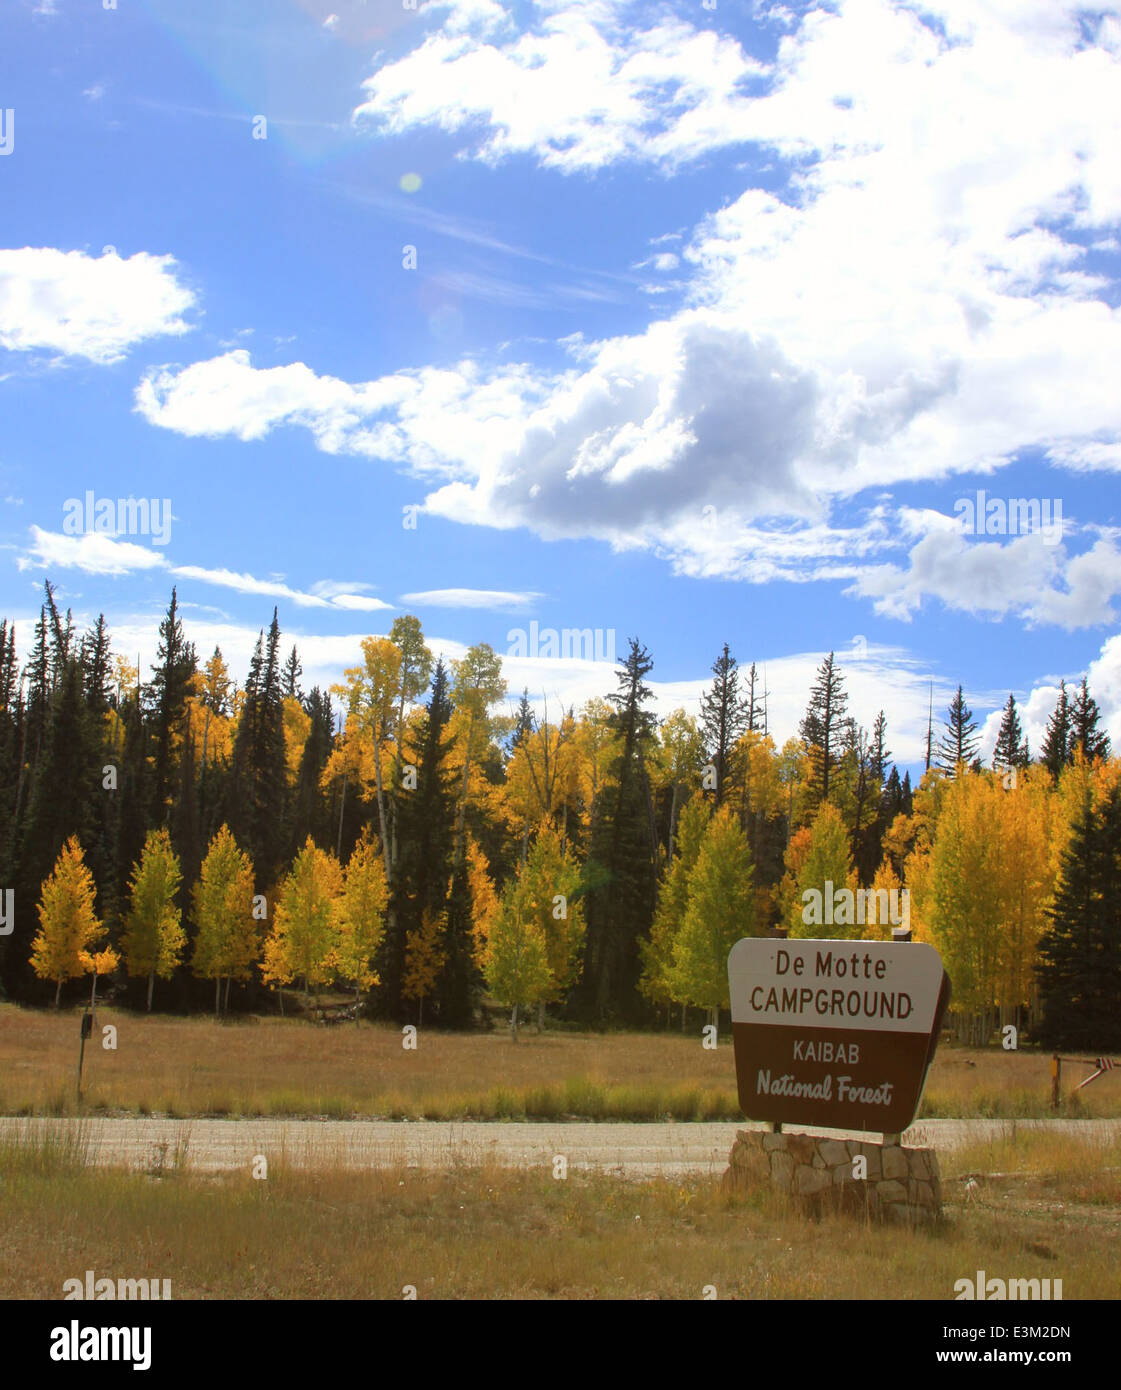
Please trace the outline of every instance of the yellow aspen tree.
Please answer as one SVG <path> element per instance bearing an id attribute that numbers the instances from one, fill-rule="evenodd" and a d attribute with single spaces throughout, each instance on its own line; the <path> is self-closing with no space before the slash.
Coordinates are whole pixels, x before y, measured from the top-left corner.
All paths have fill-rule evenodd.
<path id="1" fill-rule="evenodd" d="M 318 848 L 309 835 L 280 886 L 271 932 L 265 944 L 262 977 L 280 985 L 302 978 L 306 1005 L 311 988 L 317 988 L 331 980 L 335 968 L 339 934 L 338 925 L 338 902 L 343 890 L 342 870 L 335 856 Z"/>
<path id="2" fill-rule="evenodd" d="M 1048 813 L 1052 783 L 1046 768 L 1031 767 L 1018 770 L 1016 788 L 1005 790 L 1001 802 L 1001 912 L 1003 928 L 1000 945 L 998 1000 L 1001 1024 L 1012 1022 L 1021 1027 L 1024 1011 L 1030 1008 L 1036 997 L 1035 969 L 1040 939 L 1049 924 L 1047 912 L 1055 891 L 1048 855 Z"/>
<path id="3" fill-rule="evenodd" d="M 720 807 L 709 822 L 687 884 L 688 902 L 683 923 L 673 942 L 673 965 L 668 979 L 675 999 L 709 1010 L 710 1023 L 716 1024 L 719 1009 L 729 1007 L 728 956 L 733 945 L 742 937 L 754 935 L 753 865 L 748 842 L 729 807 Z"/>
<path id="4" fill-rule="evenodd" d="M 258 953 L 258 935 L 253 913 L 254 899 L 254 870 L 248 855 L 239 848 L 228 826 L 223 823 L 211 841 L 193 892 L 194 914 L 198 929 L 192 961 L 192 970 L 197 978 L 215 979 L 215 1015 L 220 1013 L 221 1002 L 220 989 L 223 980 L 248 979 Z"/>
<path id="5" fill-rule="evenodd" d="M 577 897 L 580 881 L 580 869 L 562 848 L 559 832 L 546 822 L 541 824 L 523 870 L 524 886 L 524 909 L 538 924 L 546 944 L 546 954 L 551 977 L 548 990 L 537 1000 L 539 1031 L 544 1025 L 545 1003 L 562 1001 L 575 981 L 584 944 L 586 927 L 582 905 Z"/>
<path id="6" fill-rule="evenodd" d="M 796 938 L 844 938 L 854 936 L 856 927 L 855 899 L 851 900 L 853 911 L 849 913 L 849 898 L 836 896 L 846 891 L 855 893 L 857 882 L 850 855 L 850 837 L 840 811 L 830 802 L 822 802 L 809 825 L 809 843 L 807 853 L 796 878 L 797 890 L 794 900 L 789 903 L 787 922 L 790 936 Z M 815 905 L 820 904 L 819 920 L 813 921 Z M 807 892 L 820 895 L 818 899 L 807 898 Z"/>
<path id="7" fill-rule="evenodd" d="M 295 787 L 304 750 L 311 725 L 311 719 L 305 710 L 300 700 L 293 696 L 285 696 L 282 702 L 286 768 L 289 787 Z"/>
<path id="8" fill-rule="evenodd" d="M 82 951 L 79 956 L 84 972 L 91 973 L 91 985 L 90 1008 L 95 1010 L 97 981 L 100 976 L 109 974 L 116 970 L 120 963 L 120 957 L 112 947 L 107 946 L 96 952 Z"/>
<path id="9" fill-rule="evenodd" d="M 991 773 L 962 771 L 958 777 L 945 780 L 944 796 L 931 851 L 929 906 L 931 931 L 954 986 L 952 1010 L 958 1018 L 959 1036 L 983 1046 L 992 1027 L 998 992 L 1004 925 L 1003 880 L 1003 789 Z"/>
<path id="10" fill-rule="evenodd" d="M 862 939 L 877 940 L 892 940 L 891 903 L 901 901 L 902 884 L 889 858 L 885 856 L 874 874 L 865 912 L 865 921 L 861 934 Z"/>
<path id="11" fill-rule="evenodd" d="M 463 766 L 457 811 L 453 862 L 458 868 L 465 849 L 465 832 L 469 777 L 473 759 L 477 759 L 490 736 L 489 712 L 491 707 L 506 696 L 507 682 L 501 676 L 501 660 L 487 643 L 471 646 L 462 660 L 452 662 L 453 681 L 452 702 L 462 721 Z"/>
<path id="12" fill-rule="evenodd" d="M 104 925 L 97 917 L 94 909 L 96 890 L 92 874 L 85 863 L 78 836 L 71 836 L 62 847 L 52 872 L 42 884 L 38 912 L 40 927 L 33 940 L 30 962 L 38 978 L 56 982 L 54 1007 L 58 1009 L 62 984 L 68 979 L 80 977 L 92 968 L 89 949 L 105 935 Z"/>
<path id="13" fill-rule="evenodd" d="M 423 1001 L 434 992 L 435 986 L 447 957 L 443 946 L 444 926 L 441 916 L 429 909 L 424 909 L 419 929 L 406 932 L 404 967 L 402 982 L 402 994 L 404 998 L 416 1000 L 418 1004 L 418 1026 L 423 1024 Z"/>
<path id="14" fill-rule="evenodd" d="M 388 638 L 367 637 L 362 640 L 363 665 L 345 670 L 346 685 L 331 688 L 346 699 L 348 707 L 348 728 L 353 722 L 356 732 L 366 736 L 373 754 L 374 786 L 378 817 L 379 834 L 387 880 L 392 879 L 393 867 L 390 854 L 391 840 L 391 821 L 398 791 L 389 776 L 390 762 L 385 753 L 395 748 L 398 698 L 401 686 L 402 649 Z"/>
<path id="15" fill-rule="evenodd" d="M 695 864 L 710 820 L 709 806 L 701 795 L 695 793 L 685 804 L 680 814 L 676 856 L 671 861 L 662 879 L 649 939 L 640 941 L 640 953 L 643 969 L 638 988 L 651 1002 L 668 1006 L 675 1000 L 670 978 L 673 967 L 673 945 L 683 923 L 688 903 L 688 880 Z"/>
<path id="16" fill-rule="evenodd" d="M 134 865 L 130 885 L 130 903 L 125 924 L 122 946 L 129 976 L 148 978 L 147 1011 L 151 1011 L 155 977 L 169 979 L 180 962 L 186 939 L 176 898 L 181 882 L 180 862 L 172 847 L 168 829 L 148 831 L 140 860 Z"/>
<path id="17" fill-rule="evenodd" d="M 469 891 L 472 908 L 472 925 L 473 957 L 481 972 L 484 968 L 490 931 L 500 906 L 500 900 L 489 871 L 487 859 L 474 837 L 467 835 L 466 861 Z"/>
<path id="18" fill-rule="evenodd" d="M 380 982 L 372 963 L 383 940 L 388 893 L 383 861 L 377 846 L 366 831 L 359 840 L 346 866 L 339 908 L 339 925 L 337 951 L 337 969 L 342 978 L 354 982 L 356 1017 L 362 993 Z"/>
<path id="19" fill-rule="evenodd" d="M 487 984 L 496 1001 L 511 1009 L 511 1029 L 513 1041 L 518 1041 L 519 1009 L 532 1007 L 544 1000 L 552 985 L 546 938 L 532 908 L 525 875 L 520 875 L 507 886 L 489 934 L 484 970 Z"/>
<path id="20" fill-rule="evenodd" d="M 619 751 L 619 735 L 612 724 L 613 708 L 608 702 L 599 698 L 593 698 L 584 703 L 574 734 L 574 760 L 576 768 L 576 779 L 585 810 L 589 814 L 600 792 L 615 781 L 611 770 L 616 764 Z"/>
<path id="21" fill-rule="evenodd" d="M 670 789 L 670 814 L 666 850 L 667 861 L 672 861 L 679 812 L 698 782 L 705 762 L 703 737 L 694 718 L 681 708 L 671 712 L 660 724 L 657 745 L 652 758 L 652 783 L 655 789 Z"/>

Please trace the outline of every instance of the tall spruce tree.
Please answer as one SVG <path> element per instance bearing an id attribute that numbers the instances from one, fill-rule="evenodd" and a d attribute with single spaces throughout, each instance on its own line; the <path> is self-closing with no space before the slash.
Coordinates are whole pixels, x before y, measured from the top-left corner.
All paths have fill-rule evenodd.
<path id="1" fill-rule="evenodd" d="M 1061 679 L 1059 697 L 1046 729 L 1041 752 L 1041 760 L 1055 778 L 1062 770 L 1070 761 L 1071 715 L 1069 698 L 1066 690 L 1065 681 Z"/>
<path id="2" fill-rule="evenodd" d="M 1014 697 L 1011 693 L 1004 709 L 993 756 L 994 768 L 1000 770 L 1027 767 L 1031 760 L 1028 742 L 1024 736 Z"/>
<path id="3" fill-rule="evenodd" d="M 715 771 L 715 805 L 722 804 L 726 791 L 729 760 L 735 743 L 749 725 L 748 699 L 739 693 L 739 674 L 736 661 L 725 642 L 721 654 L 712 665 L 713 682 L 701 701 L 701 726 L 707 754 Z"/>
<path id="4" fill-rule="evenodd" d="M 1103 1053 L 1121 1048 L 1121 790 L 1114 786 L 1095 810 L 1087 798 L 1062 862 L 1058 891 L 1048 914 L 1052 924 L 1040 940 L 1037 973 L 1043 1014 L 1037 1037 L 1045 1047 L 1083 1049 Z"/>
<path id="5" fill-rule="evenodd" d="M 234 743 L 229 813 L 227 819 L 239 844 L 244 846 L 254 866 L 257 892 L 265 892 L 276 884 L 283 861 L 285 847 L 282 832 L 286 817 L 287 774 L 277 610 L 275 609 L 266 640 L 264 633 L 259 634 L 251 664 L 240 721 Z"/>
<path id="6" fill-rule="evenodd" d="M 629 652 L 618 673 L 618 690 L 606 698 L 615 706 L 609 723 L 619 739 L 613 783 L 600 792 L 593 808 L 589 855 L 585 866 L 587 935 L 583 977 L 578 995 L 579 1007 L 604 1021 L 611 1016 L 633 1016 L 639 1003 L 636 989 L 641 967 L 639 943 L 649 932 L 655 906 L 658 856 L 651 793 L 646 771 L 646 758 L 655 735 L 654 714 L 643 707 L 653 696 L 644 679 L 653 667 L 653 659 L 636 638 L 631 640 Z"/>
<path id="7" fill-rule="evenodd" d="M 979 740 L 976 731 L 977 727 L 964 700 L 962 688 L 960 684 L 955 695 L 948 708 L 949 717 L 941 741 L 938 756 L 937 766 L 952 776 L 959 764 L 970 765 L 975 756 Z"/>
<path id="8" fill-rule="evenodd" d="M 192 679 L 198 669 L 194 646 L 185 639 L 178 608 L 176 588 L 173 589 L 168 611 L 159 628 L 160 639 L 149 694 L 152 710 L 154 761 L 151 795 L 152 809 L 159 825 L 167 823 L 170 813 L 170 793 L 175 784 L 173 776 L 173 748 L 174 738 L 183 717 Z"/>
<path id="9" fill-rule="evenodd" d="M 403 1019 L 408 1011 L 402 993 L 408 933 L 421 931 L 426 912 L 432 920 L 441 918 L 446 909 L 453 862 L 456 827 L 456 798 L 455 777 L 448 765 L 453 741 L 448 727 L 453 713 L 447 670 L 441 660 L 436 663 L 429 700 L 419 723 L 420 758 L 415 789 L 402 793 L 398 862 L 378 964 L 382 987 L 376 993 L 378 1006 L 392 1018 Z"/>
<path id="10" fill-rule="evenodd" d="M 1071 710 L 1070 747 L 1071 760 L 1077 751 L 1089 762 L 1110 756 L 1110 740 L 1107 734 L 1099 729 L 1100 712 L 1096 702 L 1088 691 L 1087 680 L 1084 676 Z"/>
<path id="11" fill-rule="evenodd" d="M 841 673 L 835 663 L 834 653 L 830 652 L 819 668 L 808 706 L 800 727 L 800 735 L 809 750 L 809 787 L 814 805 L 829 799 L 831 779 L 841 757 L 843 736 L 846 725 L 847 695 Z"/>

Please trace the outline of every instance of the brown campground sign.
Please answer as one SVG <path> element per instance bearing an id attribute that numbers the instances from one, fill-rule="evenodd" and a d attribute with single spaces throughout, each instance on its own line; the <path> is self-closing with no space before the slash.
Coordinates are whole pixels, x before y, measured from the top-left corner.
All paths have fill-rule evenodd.
<path id="1" fill-rule="evenodd" d="M 949 997 L 949 982 L 937 951 L 927 944 L 891 942 L 744 938 L 730 950 L 728 966 L 738 1093 L 743 1112 L 750 1119 L 861 1131 L 901 1133 L 914 1119 Z"/>

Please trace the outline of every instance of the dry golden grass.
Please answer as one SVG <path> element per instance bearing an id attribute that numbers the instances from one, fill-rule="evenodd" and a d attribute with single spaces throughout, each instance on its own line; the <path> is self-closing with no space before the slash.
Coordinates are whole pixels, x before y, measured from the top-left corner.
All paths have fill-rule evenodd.
<path id="1" fill-rule="evenodd" d="M 1114 1185 L 1112 1201 L 1086 1202 L 1082 1194 L 1092 1166 L 1121 1162 L 1121 1146 L 1094 1152 L 1069 1143 L 1054 1152 L 1033 1141 L 1001 1151 L 1000 1162 L 1049 1163 L 1046 1200 L 1024 1192 L 1012 1201 L 951 1202 L 942 1228 L 927 1232 L 888 1231 L 840 1215 L 810 1222 L 791 1216 L 770 1194 L 726 1195 L 716 1179 L 635 1183 L 599 1176 L 572 1175 L 563 1182 L 542 1174 L 482 1168 L 439 1174 L 414 1170 L 310 1173 L 273 1166 L 264 1182 L 243 1175 L 207 1179 L 172 1167 L 163 1178 L 84 1167 L 80 1133 L 72 1143 L 57 1140 L 0 1152 L 6 1216 L 0 1234 L 0 1298 L 59 1298 L 64 1280 L 93 1269 L 98 1277 L 171 1279 L 172 1298 L 399 1298 L 408 1284 L 423 1298 L 701 1298 L 710 1284 L 721 1299 L 952 1299 L 955 1281 L 982 1269 L 1002 1277 L 1062 1279 L 1064 1300 L 1119 1296 L 1116 1243 L 1121 1233 L 1121 1194 Z"/>
<path id="2" fill-rule="evenodd" d="M 89 1111 L 191 1115 L 472 1118 L 739 1119 L 732 1049 L 727 1039 L 713 1052 L 702 1048 L 700 1034 L 524 1032 L 516 1045 L 507 1033 L 451 1034 L 422 1029 L 416 1051 L 402 1049 L 400 1029 L 363 1023 L 326 1029 L 296 1019 L 245 1019 L 221 1024 L 205 1018 L 152 1017 L 106 1008 L 98 1011 L 98 1024 L 117 1027 L 117 1051 L 104 1051 L 97 1033 L 86 1048 L 84 1107 Z M 0 1114 L 73 1114 L 80 1014 L 1 1005 L 0 1010 Z M 942 1049 L 935 1058 L 921 1116 L 1049 1116 L 1049 1059 L 1039 1053 Z M 1121 1116 L 1121 1073 L 1111 1073 L 1066 1102 L 1062 1114 L 1091 1116 Z M 1086 1073 L 1071 1067 L 1067 1090 Z"/>

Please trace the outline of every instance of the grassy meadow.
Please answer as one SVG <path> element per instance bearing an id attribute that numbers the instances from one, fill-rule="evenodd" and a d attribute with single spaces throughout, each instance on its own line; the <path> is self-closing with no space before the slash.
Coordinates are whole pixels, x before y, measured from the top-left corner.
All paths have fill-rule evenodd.
<path id="1" fill-rule="evenodd" d="M 525 1029 L 515 1045 L 507 1032 L 456 1034 L 420 1030 L 415 1050 L 404 1049 L 400 1029 L 363 1022 L 324 1027 L 299 1019 L 246 1017 L 220 1023 L 206 1018 L 145 1015 L 100 1007 L 94 1036 L 85 1049 L 83 1112 L 191 1116 L 327 1116 L 332 1118 L 740 1120 L 730 1037 L 713 1051 L 702 1048 L 700 1033 L 589 1033 Z M 34 1009 L 0 1004 L 0 1114 L 75 1114 L 80 1011 Z M 972 1050 L 941 1045 L 931 1070 L 919 1117 L 1050 1117 L 1049 1057 L 1034 1051 Z M 1097 1117 L 1121 1116 L 1121 1072 L 1110 1073 L 1075 1095 L 1086 1069 L 1066 1067 L 1062 1115 Z M 117 1029 L 117 1050 L 104 1050 L 101 1030 L 108 1025 Z"/>
<path id="2" fill-rule="evenodd" d="M 172 1299 L 399 1298 L 410 1284 L 419 1298 L 700 1299 L 709 1285 L 720 1299 L 953 1299 L 955 1282 L 981 1268 L 1002 1277 L 1063 1279 L 1063 1300 L 1117 1298 L 1121 1292 L 1116 1252 L 1121 1235 L 1121 1143 L 1103 1147 L 1033 1133 L 999 1145 L 960 1151 L 943 1160 L 947 1216 L 937 1229 L 913 1232 L 879 1228 L 839 1214 L 806 1221 L 783 1209 L 771 1192 L 732 1194 L 710 1179 L 637 1182 L 579 1173 L 557 1182 L 545 1173 L 482 1167 L 438 1173 L 413 1169 L 309 1172 L 272 1164 L 268 1179 L 192 1174 L 189 1151 L 158 1175 L 86 1167 L 79 1119 L 70 1137 L 0 1148 L 5 1218 L 0 1234 L 0 1298 L 61 1298 L 63 1281 L 93 1268 L 97 1277 L 170 1279 Z M 962 1179 L 980 1175 L 968 1196 Z"/>

